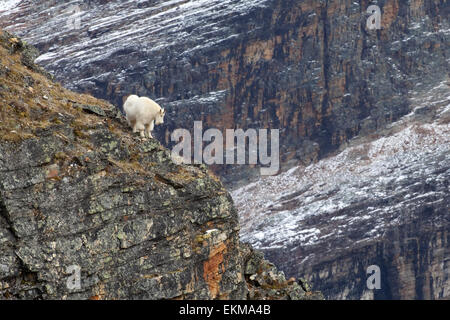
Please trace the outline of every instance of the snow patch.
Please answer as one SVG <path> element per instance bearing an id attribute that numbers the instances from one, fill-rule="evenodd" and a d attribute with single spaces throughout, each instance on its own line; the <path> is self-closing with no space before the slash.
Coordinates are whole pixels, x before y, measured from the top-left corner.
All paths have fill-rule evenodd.
<path id="1" fill-rule="evenodd" d="M 0 0 L 0 12 L 2 12 L 10 10 L 16 7 L 21 1 L 22 0 Z"/>

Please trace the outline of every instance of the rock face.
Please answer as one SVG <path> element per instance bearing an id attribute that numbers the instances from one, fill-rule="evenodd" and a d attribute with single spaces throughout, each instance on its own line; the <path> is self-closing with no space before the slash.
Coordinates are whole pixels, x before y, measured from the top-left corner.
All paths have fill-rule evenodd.
<path id="1" fill-rule="evenodd" d="M 41 70 L 36 66 L 27 66 L 22 63 L 34 50 L 19 39 L 0 31 L 0 283 L 0 299 L 248 299 L 246 264 L 258 253 L 240 245 L 238 217 L 231 198 L 219 180 L 203 166 L 176 165 L 170 158 L 170 152 L 155 140 L 143 141 L 131 135 L 131 131 L 114 106 L 93 97 L 72 93 L 32 69 Z M 284 275 L 274 271 L 282 294 L 275 292 L 274 299 L 308 298 L 312 295 L 295 283 L 285 281 Z M 262 266 L 268 262 L 258 259 Z M 273 293 L 268 291 L 266 297 Z"/>
<path id="2" fill-rule="evenodd" d="M 244 264 L 244 273 L 248 287 L 248 299 L 253 300 L 276 300 L 280 299 L 303 300 L 323 300 L 324 298 L 321 292 L 311 290 L 311 286 L 303 279 L 296 280 L 295 278 L 286 279 L 284 273 L 277 270 L 275 265 L 264 259 L 264 254 L 259 251 L 255 251 L 249 244 L 242 244 L 241 247 Z"/>
<path id="3" fill-rule="evenodd" d="M 237 207 L 241 214 L 242 239 L 265 252 L 266 256 L 289 276 L 304 277 L 329 299 L 448 299 L 450 295 L 450 108 L 449 80 L 427 92 L 417 92 L 412 100 L 416 105 L 414 111 L 374 137 L 359 138 L 354 140 L 338 154 L 306 167 L 296 167 L 278 176 L 264 179 L 232 192 Z M 370 290 L 367 286 L 367 269 L 374 265 L 380 268 L 381 290 Z"/>
<path id="4" fill-rule="evenodd" d="M 0 25 L 21 35 L 44 53 L 36 60 L 53 73 L 58 80 L 73 89 L 91 93 L 121 106 L 124 96 L 132 92 L 155 99 L 168 110 L 167 127 L 155 134 L 166 146 L 170 146 L 169 135 L 176 128 L 193 129 L 193 120 L 202 120 L 205 128 L 281 128 L 282 164 L 293 169 L 277 177 L 260 180 L 233 193 L 242 221 L 242 238 L 260 248 L 290 276 L 302 276 L 313 281 L 316 289 L 322 289 L 327 298 L 444 298 L 449 296 L 448 175 L 448 78 L 449 36 L 448 5 L 446 0 L 383 0 L 375 2 L 382 8 L 381 30 L 371 31 L 366 30 L 368 1 L 339 0 L 260 0 L 88 1 L 67 2 L 23 0 L 15 9 L 0 14 Z M 232 184 L 255 174 L 247 167 L 225 167 L 216 168 L 227 183 Z M 366 285 L 366 268 L 373 263 L 381 267 L 382 291 L 368 291 Z M 262 275 L 253 277 L 249 286 L 268 284 Z"/>
<path id="5" fill-rule="evenodd" d="M 131 92 L 152 97 L 170 110 L 166 132 L 159 133 L 165 144 L 170 145 L 169 134 L 175 128 L 193 128 L 193 120 L 202 120 L 205 128 L 281 128 L 282 163 L 291 166 L 299 163 L 308 164 L 328 154 L 356 135 L 373 133 L 411 111 L 410 91 L 436 84 L 445 77 L 449 48 L 448 19 L 444 19 L 447 5 L 445 0 L 415 1 L 384 0 L 376 2 L 382 9 L 381 31 L 366 30 L 368 1 L 264 0 L 234 1 L 230 0 L 120 1 L 74 1 L 68 2 L 23 0 L 15 9 L 2 14 L 0 25 L 21 35 L 44 53 L 37 61 L 69 87 L 121 105 L 123 97 Z M 252 174 L 246 166 L 244 174 L 234 166 L 217 168 L 227 182 L 235 182 Z"/>

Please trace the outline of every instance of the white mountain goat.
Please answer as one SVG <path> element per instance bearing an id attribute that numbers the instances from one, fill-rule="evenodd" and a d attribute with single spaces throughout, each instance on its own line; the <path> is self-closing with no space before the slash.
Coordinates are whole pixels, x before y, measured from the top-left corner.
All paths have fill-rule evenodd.
<path id="1" fill-rule="evenodd" d="M 157 103 L 150 99 L 146 97 L 139 97 L 135 95 L 130 95 L 126 100 L 123 106 L 128 124 L 133 128 L 133 134 L 139 131 L 142 138 L 148 137 L 153 139 L 151 132 L 154 128 L 154 125 L 162 124 L 164 122 L 165 110 L 160 107 Z"/>

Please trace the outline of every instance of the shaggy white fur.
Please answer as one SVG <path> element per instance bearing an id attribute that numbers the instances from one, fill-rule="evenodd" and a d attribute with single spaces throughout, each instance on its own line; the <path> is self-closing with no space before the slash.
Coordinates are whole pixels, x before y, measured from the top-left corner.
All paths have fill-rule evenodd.
<path id="1" fill-rule="evenodd" d="M 133 129 L 133 134 L 139 131 L 142 138 L 148 137 L 153 139 L 151 132 L 154 128 L 154 125 L 162 124 L 164 122 L 165 110 L 159 106 L 156 102 L 146 97 L 139 97 L 135 95 L 130 95 L 126 100 L 124 104 L 123 108 L 126 114 L 126 118 L 128 123 Z"/>

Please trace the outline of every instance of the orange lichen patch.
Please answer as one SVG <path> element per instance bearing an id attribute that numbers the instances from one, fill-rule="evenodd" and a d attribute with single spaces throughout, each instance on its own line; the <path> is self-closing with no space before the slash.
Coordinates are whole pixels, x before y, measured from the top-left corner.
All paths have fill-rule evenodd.
<path id="1" fill-rule="evenodd" d="M 94 289 L 93 287 L 93 296 L 92 296 L 88 299 L 93 300 L 105 300 L 107 299 L 106 294 L 105 286 L 103 283 L 99 283 Z"/>
<path id="2" fill-rule="evenodd" d="M 211 298 L 217 298 L 220 292 L 220 284 L 222 277 L 224 270 L 225 272 L 224 259 L 224 255 L 227 251 L 227 246 L 223 242 L 213 248 L 210 252 L 208 260 L 204 262 L 203 268 L 204 272 L 203 277 L 206 282 L 208 286 Z"/>
<path id="3" fill-rule="evenodd" d="M 47 179 L 56 179 L 58 177 L 59 173 L 59 167 L 57 165 L 53 165 L 49 167 L 47 173 Z"/>

